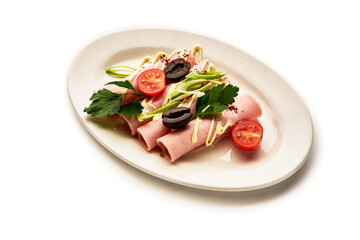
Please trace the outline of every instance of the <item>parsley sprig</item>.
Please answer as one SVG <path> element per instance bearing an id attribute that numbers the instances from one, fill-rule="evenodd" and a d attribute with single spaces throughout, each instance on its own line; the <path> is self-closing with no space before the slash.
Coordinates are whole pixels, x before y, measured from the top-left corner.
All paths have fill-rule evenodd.
<path id="1" fill-rule="evenodd" d="M 111 91 L 104 88 L 98 91 L 91 96 L 92 103 L 83 111 L 96 117 L 104 117 L 108 115 L 119 114 L 124 115 L 130 117 L 142 113 L 143 107 L 138 99 L 145 96 L 134 89 L 131 83 L 127 80 L 125 81 L 116 81 L 110 82 L 104 85 L 109 85 L 111 84 L 133 90 L 135 92 L 126 92 L 122 94 L 115 93 Z M 132 94 L 138 96 L 134 101 L 128 104 L 122 105 L 122 100 L 126 94 Z"/>
<path id="2" fill-rule="evenodd" d="M 203 116 L 220 112 L 227 110 L 227 106 L 235 102 L 234 97 L 236 97 L 238 92 L 239 88 L 233 85 L 226 85 L 223 83 L 211 89 L 203 96 L 199 98 L 198 97 L 196 108 L 197 112 L 196 117 L 203 117 Z"/>

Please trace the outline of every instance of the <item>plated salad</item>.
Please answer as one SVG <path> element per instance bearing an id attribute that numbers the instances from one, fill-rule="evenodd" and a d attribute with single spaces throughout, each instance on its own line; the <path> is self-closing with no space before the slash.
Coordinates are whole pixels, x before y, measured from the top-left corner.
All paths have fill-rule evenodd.
<path id="1" fill-rule="evenodd" d="M 132 136 L 137 136 L 141 145 L 148 151 L 161 148 L 161 155 L 172 163 L 179 159 L 184 155 L 190 152 L 213 146 L 225 136 L 230 135 L 235 145 L 240 148 L 249 151 L 256 149 L 260 145 L 263 134 L 263 128 L 257 119 L 263 114 L 258 102 L 248 94 L 239 94 L 239 88 L 231 83 L 226 72 L 216 70 L 215 66 L 207 59 L 203 58 L 203 48 L 199 45 L 195 45 L 192 50 L 177 49 L 169 55 L 163 52 L 159 52 L 153 57 L 144 57 L 138 67 L 128 66 L 111 66 L 105 72 L 115 80 L 105 84 L 103 88 L 94 92 L 90 98 L 91 104 L 83 110 L 92 116 L 101 118 L 109 116 L 122 118 L 125 127 Z"/>

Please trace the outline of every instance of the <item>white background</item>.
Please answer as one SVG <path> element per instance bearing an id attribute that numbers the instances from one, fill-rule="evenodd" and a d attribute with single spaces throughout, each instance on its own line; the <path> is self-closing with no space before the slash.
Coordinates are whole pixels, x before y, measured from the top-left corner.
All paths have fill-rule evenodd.
<path id="1" fill-rule="evenodd" d="M 359 105 L 360 101 L 360 10 L 355 1 L 238 1 L 210 1 L 202 3 L 193 1 L 116 1 L 95 2 L 89 1 L 0 1 L 1 124 L 0 195 L 0 239 L 233 239 L 359 239 L 360 199 L 359 195 L 360 171 L 359 143 L 360 123 Z M 312 153 L 304 167 L 287 181 L 264 190 L 240 193 L 220 193 L 193 189 L 165 182 L 136 170 L 110 154 L 88 134 L 76 117 L 67 94 L 66 84 L 67 72 L 77 53 L 86 45 L 105 34 L 127 29 L 141 27 L 160 27 L 195 32 L 232 44 L 264 62 L 287 80 L 305 101 L 313 117 L 315 135 Z"/>

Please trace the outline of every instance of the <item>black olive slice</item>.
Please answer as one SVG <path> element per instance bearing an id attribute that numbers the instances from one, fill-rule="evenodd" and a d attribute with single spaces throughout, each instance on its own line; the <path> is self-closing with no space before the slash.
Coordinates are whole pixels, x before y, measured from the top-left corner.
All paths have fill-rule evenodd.
<path id="1" fill-rule="evenodd" d="M 177 107 L 179 108 L 175 108 L 165 111 L 162 116 L 163 125 L 168 128 L 173 129 L 179 129 L 185 127 L 191 120 L 193 115 L 190 111 L 190 108 L 184 107 Z"/>
<path id="2" fill-rule="evenodd" d="M 175 82 L 180 80 L 186 76 L 189 72 L 191 67 L 191 63 L 181 58 L 177 59 L 176 59 L 168 63 L 164 70 L 165 75 L 168 80 Z"/>
<path id="3" fill-rule="evenodd" d="M 180 116 L 185 113 L 189 113 L 190 112 L 190 108 L 188 107 L 175 107 L 177 108 L 173 108 L 166 111 L 162 114 L 162 117 L 166 117 L 175 118 Z"/>

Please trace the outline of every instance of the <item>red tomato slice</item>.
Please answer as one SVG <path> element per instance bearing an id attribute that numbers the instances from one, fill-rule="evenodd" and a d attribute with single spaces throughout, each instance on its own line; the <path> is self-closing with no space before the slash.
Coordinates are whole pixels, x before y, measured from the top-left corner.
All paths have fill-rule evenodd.
<path id="1" fill-rule="evenodd" d="M 232 130 L 232 138 L 234 143 L 240 148 L 246 150 L 253 150 L 257 148 L 261 142 L 263 134 L 263 130 L 262 126 L 258 122 L 251 120 L 242 120 L 237 123 Z"/>
<path id="2" fill-rule="evenodd" d="M 165 74 L 162 70 L 158 69 L 150 69 L 141 73 L 137 78 L 137 85 L 139 90 L 144 94 L 150 96 L 155 96 L 160 94 L 164 91 L 165 87 Z"/>

